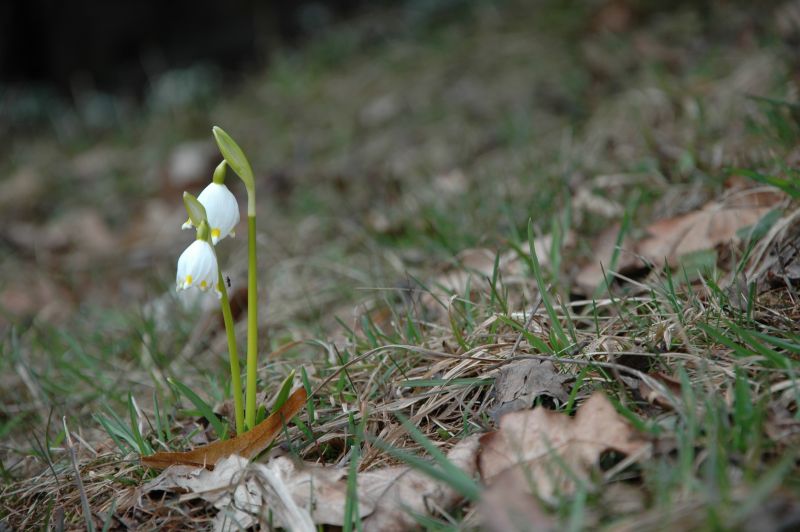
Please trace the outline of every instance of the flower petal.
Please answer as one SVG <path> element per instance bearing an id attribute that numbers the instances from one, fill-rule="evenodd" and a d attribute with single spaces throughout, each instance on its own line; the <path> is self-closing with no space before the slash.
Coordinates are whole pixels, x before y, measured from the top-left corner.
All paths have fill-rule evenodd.
<path id="1" fill-rule="evenodd" d="M 213 248 L 208 242 L 201 240 L 196 240 L 183 252 L 178 261 L 177 268 L 176 283 L 179 290 L 194 287 L 204 290 L 214 287 L 218 279 L 218 266 Z"/>
<path id="2" fill-rule="evenodd" d="M 240 218 L 238 203 L 235 197 L 224 184 L 210 183 L 197 198 L 206 210 L 208 222 L 212 230 L 212 240 L 214 244 L 228 236 L 239 222 Z M 218 235 L 215 238 L 214 231 L 218 231 Z"/>

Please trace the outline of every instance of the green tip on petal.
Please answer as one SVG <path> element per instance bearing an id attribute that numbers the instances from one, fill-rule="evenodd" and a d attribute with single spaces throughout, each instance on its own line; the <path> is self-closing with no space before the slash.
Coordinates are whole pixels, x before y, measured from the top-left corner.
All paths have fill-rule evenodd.
<path id="1" fill-rule="evenodd" d="M 187 192 L 183 192 L 183 201 L 190 220 L 195 227 L 199 227 L 201 223 L 206 221 L 207 219 L 206 211 L 204 207 L 195 196 Z"/>
<path id="2" fill-rule="evenodd" d="M 250 194 L 255 189 L 253 171 L 243 151 L 230 135 L 218 126 L 214 126 L 212 131 L 220 151 L 227 163 L 242 180 Z"/>

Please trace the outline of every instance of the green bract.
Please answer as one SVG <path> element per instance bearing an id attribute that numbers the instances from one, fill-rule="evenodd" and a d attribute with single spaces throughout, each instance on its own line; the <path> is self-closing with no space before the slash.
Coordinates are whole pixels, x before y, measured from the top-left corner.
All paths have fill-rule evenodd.
<path id="1" fill-rule="evenodd" d="M 215 169 L 213 175 L 212 182 L 216 184 L 223 184 L 226 176 L 227 165 L 224 159 Z"/>
<path id="2" fill-rule="evenodd" d="M 212 130 L 220 151 L 228 164 L 243 181 L 249 195 L 253 195 L 255 187 L 253 171 L 243 151 L 230 135 L 218 126 L 214 126 Z"/>
<path id="3" fill-rule="evenodd" d="M 189 217 L 189 219 L 194 227 L 199 227 L 201 223 L 207 220 L 206 210 L 196 197 L 187 192 L 183 192 L 183 201 Z"/>

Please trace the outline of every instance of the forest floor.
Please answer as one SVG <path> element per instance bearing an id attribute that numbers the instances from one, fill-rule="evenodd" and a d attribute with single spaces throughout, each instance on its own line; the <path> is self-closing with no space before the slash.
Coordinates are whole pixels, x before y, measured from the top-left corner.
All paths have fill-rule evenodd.
<path id="1" fill-rule="evenodd" d="M 73 108 L 48 113 L 27 100 L 7 103 L 1 155 L 0 315 L 0 530 L 246 527 L 305 523 L 382 530 L 411 528 L 513 530 L 794 529 L 800 526 L 800 383 L 800 294 L 800 3 L 679 3 L 664 11 L 647 2 L 607 1 L 581 3 L 457 0 L 378 9 L 321 32 L 305 44 L 273 54 L 267 67 L 231 85 L 212 69 L 186 69 L 156 78 L 141 108 L 89 93 Z M 211 472 L 155 471 L 140 464 L 140 453 L 186 450 L 219 438 L 215 425 L 231 421 L 226 335 L 214 299 L 176 297 L 174 263 L 192 237 L 179 229 L 186 217 L 180 193 L 201 191 L 220 159 L 210 132 L 215 123 L 233 135 L 251 159 L 258 189 L 259 380 L 267 406 L 290 371 L 310 398 L 255 465 L 227 460 Z M 246 344 L 246 227 L 217 247 L 229 281 L 240 347 Z M 10 133 L 27 112 L 47 119 L 46 133 Z M 206 414 L 173 384 L 177 379 L 216 412 Z M 244 187 L 231 180 L 231 187 L 244 206 Z"/>

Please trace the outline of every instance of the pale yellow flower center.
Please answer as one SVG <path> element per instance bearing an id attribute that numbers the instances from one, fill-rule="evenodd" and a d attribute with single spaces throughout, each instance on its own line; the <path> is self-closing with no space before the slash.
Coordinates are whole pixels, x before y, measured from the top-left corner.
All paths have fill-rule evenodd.
<path id="1" fill-rule="evenodd" d="M 211 230 L 211 234 L 212 238 L 219 238 L 221 232 L 219 228 L 215 228 Z"/>
<path id="2" fill-rule="evenodd" d="M 202 290 L 203 288 L 203 290 L 207 288 L 207 282 L 204 280 L 202 280 L 200 286 Z"/>
<path id="3" fill-rule="evenodd" d="M 185 279 L 186 286 L 187 285 L 191 285 L 193 280 L 192 275 L 187 275 Z"/>

